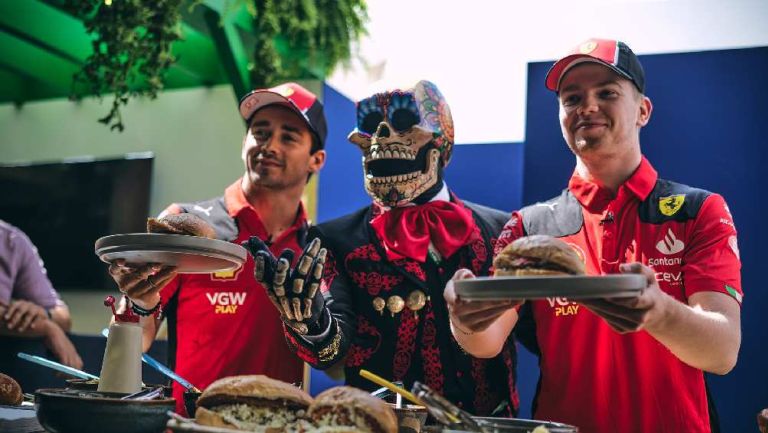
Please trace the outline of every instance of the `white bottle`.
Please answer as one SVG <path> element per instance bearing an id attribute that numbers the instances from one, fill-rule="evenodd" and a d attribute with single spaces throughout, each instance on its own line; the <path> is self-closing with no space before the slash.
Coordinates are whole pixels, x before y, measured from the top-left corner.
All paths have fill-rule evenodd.
<path id="1" fill-rule="evenodd" d="M 133 313 L 129 306 L 124 314 L 116 314 L 114 307 L 115 298 L 109 295 L 105 301 L 105 305 L 111 306 L 115 320 L 110 326 L 102 366 L 98 388 L 98 392 L 110 392 L 131 394 L 140 391 L 142 386 L 142 372 L 141 368 L 142 346 L 142 328 L 139 323 L 139 316 Z"/>

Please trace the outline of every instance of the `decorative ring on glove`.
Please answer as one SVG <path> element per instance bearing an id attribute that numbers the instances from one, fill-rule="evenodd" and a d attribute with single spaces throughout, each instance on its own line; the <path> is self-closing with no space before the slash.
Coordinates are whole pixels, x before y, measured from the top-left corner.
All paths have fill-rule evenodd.
<path id="1" fill-rule="evenodd" d="M 290 320 L 289 320 L 285 322 L 288 326 L 299 334 L 302 335 L 307 335 L 309 330 L 307 324 L 301 322 Z"/>

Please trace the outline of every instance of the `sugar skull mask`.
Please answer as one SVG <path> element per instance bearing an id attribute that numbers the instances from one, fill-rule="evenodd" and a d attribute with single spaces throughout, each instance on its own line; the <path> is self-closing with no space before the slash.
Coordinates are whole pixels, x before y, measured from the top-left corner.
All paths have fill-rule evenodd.
<path id="1" fill-rule="evenodd" d="M 454 129 L 449 107 L 437 87 L 429 81 L 420 81 L 412 89 L 389 91 L 375 94 L 357 103 L 357 127 L 349 136 L 349 140 L 363 151 L 364 184 L 367 191 L 377 203 L 390 207 L 401 206 L 411 202 L 442 180 L 442 170 L 449 162 L 454 142 Z"/>

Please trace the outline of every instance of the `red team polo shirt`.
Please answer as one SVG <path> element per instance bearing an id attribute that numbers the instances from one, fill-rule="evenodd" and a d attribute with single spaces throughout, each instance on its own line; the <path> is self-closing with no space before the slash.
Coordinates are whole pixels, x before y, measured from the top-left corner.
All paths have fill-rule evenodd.
<path id="1" fill-rule="evenodd" d="M 173 296 L 177 298 L 175 329 L 176 336 L 175 371 L 202 390 L 217 378 L 245 374 L 262 374 L 289 383 L 302 381 L 303 362 L 289 350 L 283 335 L 282 322 L 276 309 L 266 295 L 265 290 L 254 278 L 254 263 L 250 253 L 244 266 L 234 272 L 210 274 L 180 274 L 160 291 L 164 309 Z M 268 234 L 257 213 L 246 200 L 238 181 L 226 189 L 224 199 L 228 215 L 235 220 L 239 233 L 234 243 L 238 244 L 253 235 L 267 240 Z M 285 247 L 293 249 L 298 257 L 301 250 L 296 235 L 306 226 L 306 216 L 302 206 L 295 223 L 272 242 L 270 249 L 277 257 Z M 183 388 L 173 382 L 173 396 L 177 401 L 177 411 L 183 413 Z M 179 212 L 178 206 L 171 206 L 169 210 Z"/>
<path id="2" fill-rule="evenodd" d="M 727 205 L 721 196 L 659 179 L 649 162 L 644 157 L 639 168 L 619 189 L 616 195 L 573 174 L 567 190 L 558 198 L 531 206 L 514 214 L 503 230 L 496 248 L 497 252 L 515 239 L 528 234 L 550 234 L 560 238 L 571 245 L 585 262 L 587 275 L 616 274 L 620 263 L 639 262 L 654 268 L 661 289 L 684 304 L 692 294 L 704 291 L 722 292 L 741 303 L 740 265 L 735 226 Z M 612 330 L 606 322 L 580 305 L 563 297 L 530 302 L 540 352 L 541 376 L 534 417 L 577 425 L 582 433 L 646 432 L 710 432 L 709 415 L 702 371 L 685 364 L 645 331 L 622 335 Z"/>

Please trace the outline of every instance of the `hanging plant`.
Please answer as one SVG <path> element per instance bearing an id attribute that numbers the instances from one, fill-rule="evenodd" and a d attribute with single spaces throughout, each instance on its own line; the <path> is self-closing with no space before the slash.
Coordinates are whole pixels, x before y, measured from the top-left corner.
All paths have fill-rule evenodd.
<path id="1" fill-rule="evenodd" d="M 100 98 L 109 93 L 114 93 L 111 110 L 99 122 L 109 125 L 112 130 L 122 131 L 124 127 L 120 110 L 131 98 L 142 96 L 154 99 L 163 87 L 163 76 L 175 61 L 171 48 L 172 43 L 181 38 L 180 25 L 181 20 L 180 7 L 184 0 L 66 0 L 67 8 L 76 16 L 82 20 L 87 31 L 95 37 L 92 43 L 93 53 L 87 58 L 83 67 L 74 77 L 73 95 L 78 98 L 81 93 L 80 86 L 85 86 L 88 92 Z"/>
<path id="2" fill-rule="evenodd" d="M 181 38 L 181 18 L 180 9 L 185 0 L 65 0 L 67 9 L 82 21 L 87 31 L 94 36 L 92 44 L 93 54 L 87 58 L 81 70 L 74 77 L 72 95 L 77 98 L 84 94 L 91 94 L 100 98 L 109 93 L 114 94 L 111 109 L 107 115 L 99 120 L 114 130 L 122 131 L 124 127 L 120 110 L 130 99 L 141 96 L 154 99 L 163 87 L 163 77 L 176 60 L 171 51 L 172 44 Z M 337 63 L 346 63 L 351 58 L 352 44 L 363 35 L 367 16 L 365 0 L 225 0 L 225 11 L 244 6 L 254 17 L 255 37 L 254 60 L 250 78 L 252 87 L 268 86 L 283 80 L 327 76 Z M 190 9 L 201 1 L 192 0 Z"/>
<path id="3" fill-rule="evenodd" d="M 328 76 L 337 64 L 349 62 L 354 44 L 365 32 L 364 26 L 367 19 L 367 8 L 364 0 L 251 0 L 248 9 L 254 16 L 256 42 L 254 50 L 255 67 L 251 70 L 251 83 L 253 87 L 269 86 L 288 79 Z"/>

